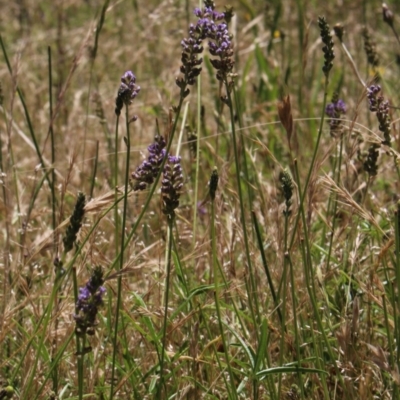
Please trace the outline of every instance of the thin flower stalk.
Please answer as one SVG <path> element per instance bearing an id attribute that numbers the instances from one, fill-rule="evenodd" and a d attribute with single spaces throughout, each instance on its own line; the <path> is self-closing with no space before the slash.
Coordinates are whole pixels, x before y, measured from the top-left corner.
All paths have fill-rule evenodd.
<path id="1" fill-rule="evenodd" d="M 324 342 L 326 346 L 331 359 L 334 359 L 332 347 L 324 330 L 317 302 L 315 296 L 314 274 L 310 255 L 311 249 L 308 234 L 307 223 L 304 210 L 304 203 L 308 187 L 317 157 L 320 141 L 322 136 L 324 119 L 325 115 L 323 111 L 320 122 L 317 139 L 313 155 L 305 183 L 304 187 L 302 190 L 299 179 L 299 174 L 297 168 L 297 162 L 295 161 L 294 165 L 296 173 L 296 179 L 300 194 L 299 211 L 296 217 L 288 251 L 290 253 L 297 235 L 297 229 L 299 225 L 299 220 L 301 217 L 304 231 L 304 246 L 305 250 L 303 258 L 305 273 L 307 280 L 307 287 L 317 324 L 322 333 Z M 324 64 L 322 68 L 325 76 L 323 107 L 324 112 L 327 102 L 327 95 L 329 83 L 329 74 L 333 64 L 334 55 L 333 46 L 333 41 L 330 32 L 329 26 L 324 18 L 320 16 L 319 23 L 321 33 L 321 37 L 324 44 L 323 48 L 324 58 Z M 336 364 L 334 366 L 341 383 L 344 386 L 343 378 L 340 373 Z M 325 384 L 323 389 L 326 389 Z"/>
<path id="2" fill-rule="evenodd" d="M 101 267 L 96 267 L 93 271 L 91 276 L 85 286 L 80 288 L 76 303 L 74 317 L 76 324 L 75 330 L 77 343 L 77 349 L 76 354 L 78 358 L 78 398 L 83 400 L 84 380 L 84 371 L 83 367 L 84 363 L 84 356 L 93 349 L 89 346 L 86 346 L 86 335 L 93 335 L 96 324 L 96 319 L 99 309 L 103 304 L 103 296 L 106 290 L 102 285 L 104 281 Z"/>
<path id="3" fill-rule="evenodd" d="M 216 71 L 216 78 L 225 86 L 226 94 L 221 99 L 224 103 L 228 105 L 230 112 L 231 127 L 234 152 L 236 176 L 238 191 L 241 214 L 241 224 L 243 228 L 247 268 L 249 269 L 250 283 L 249 298 L 250 304 L 250 308 L 255 325 L 259 325 L 260 319 L 256 286 L 252 269 L 252 264 L 248 240 L 243 193 L 242 192 L 240 173 L 239 159 L 235 126 L 235 122 L 232 98 L 231 93 L 233 82 L 229 78 L 232 72 L 234 64 L 233 57 L 233 45 L 231 35 L 229 34 L 227 22 L 219 22 L 226 18 L 226 13 L 217 13 L 212 2 L 207 2 L 206 6 L 204 10 L 196 9 L 195 13 L 199 20 L 198 24 L 205 28 L 206 36 L 209 40 L 208 45 L 210 54 L 214 57 L 210 61 Z M 258 340 L 258 329 L 254 332 Z"/>
<path id="4" fill-rule="evenodd" d="M 125 246 L 125 234 L 127 214 L 128 204 L 128 197 L 130 162 L 130 122 L 135 121 L 137 117 L 135 115 L 131 120 L 129 117 L 129 107 L 140 91 L 140 87 L 136 83 L 136 77 L 131 71 L 127 71 L 121 78 L 121 83 L 117 95 L 115 112 L 118 120 L 123 106 L 125 105 L 126 133 L 125 143 L 127 148 L 126 153 L 127 155 L 125 165 L 125 192 L 123 198 L 123 208 L 121 232 L 121 241 L 119 255 L 118 252 L 119 264 L 118 268 L 120 271 L 123 267 Z M 115 320 L 114 328 L 113 345 L 112 365 L 110 395 L 110 400 L 112 400 L 114 395 L 114 384 L 117 343 L 119 319 L 119 315 L 121 306 L 122 288 L 122 279 L 121 275 L 118 275 L 117 282 L 117 296 Z M 116 222 L 119 216 L 115 213 Z M 116 144 L 116 158 L 117 156 L 117 142 Z M 119 231 L 115 233 L 118 235 Z"/>
<path id="5" fill-rule="evenodd" d="M 175 210 L 179 205 L 179 201 L 183 185 L 183 176 L 181 164 L 180 165 L 181 157 L 179 156 L 173 156 L 169 155 L 163 170 L 163 176 L 161 184 L 161 193 L 163 204 L 163 213 L 167 216 L 168 230 L 168 245 L 166 257 L 166 276 L 165 280 L 164 307 L 163 336 L 160 363 L 160 379 L 158 385 L 158 398 L 161 394 L 162 387 L 166 391 L 166 385 L 164 379 L 164 364 L 166 344 L 166 338 L 168 314 L 168 307 L 170 287 L 171 267 L 171 260 L 173 237 L 173 225 L 175 217 Z"/>
<path id="6" fill-rule="evenodd" d="M 226 363 L 231 382 L 235 382 L 231 365 L 229 351 L 229 346 L 225 334 L 223 325 L 220 301 L 220 274 L 223 275 L 219 267 L 219 262 L 217 258 L 217 245 L 215 214 L 215 204 L 216 192 L 218 188 L 219 179 L 218 172 L 215 168 L 211 175 L 209 183 L 209 191 L 211 202 L 211 223 L 212 265 L 212 272 L 214 279 L 214 295 L 217 317 L 224 353 Z M 238 394 L 234 385 L 228 385 L 227 388 L 229 394 L 229 398 L 238 398 Z"/>

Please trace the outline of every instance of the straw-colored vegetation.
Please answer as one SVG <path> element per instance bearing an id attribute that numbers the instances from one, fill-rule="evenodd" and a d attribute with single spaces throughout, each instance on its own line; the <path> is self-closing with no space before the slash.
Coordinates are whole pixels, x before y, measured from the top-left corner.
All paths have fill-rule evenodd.
<path id="1" fill-rule="evenodd" d="M 400 138 L 398 133 L 400 22 L 395 4 L 382 5 L 367 1 L 236 0 L 216 2 L 214 11 L 223 12 L 230 36 L 220 40 L 210 30 L 204 34 L 201 73 L 192 86 L 188 74 L 196 68 L 181 55 L 190 24 L 199 25 L 196 0 L 129 0 L 45 1 L 0 2 L 1 49 L 0 54 L 1 228 L 0 289 L 0 398 L 33 399 L 398 399 L 400 395 L 400 267 L 399 166 Z M 149 183 L 137 168 L 146 158 L 153 167 Z M 226 45 L 225 53 L 209 54 L 209 42 Z M 215 17 L 213 24 L 225 32 L 224 21 Z M 134 72 L 137 86 L 126 71 Z M 155 140 L 161 147 L 149 147 Z"/>

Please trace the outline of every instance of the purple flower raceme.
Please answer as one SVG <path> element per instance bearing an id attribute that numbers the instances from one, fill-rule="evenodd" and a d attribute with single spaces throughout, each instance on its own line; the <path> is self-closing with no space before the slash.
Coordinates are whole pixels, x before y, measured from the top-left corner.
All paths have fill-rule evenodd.
<path id="1" fill-rule="evenodd" d="M 153 183 L 159 172 L 161 165 L 166 154 L 166 144 L 165 140 L 161 135 L 157 135 L 154 141 L 148 148 L 149 155 L 146 160 L 141 163 L 132 174 L 132 179 L 136 182 L 132 185 L 133 191 L 145 190 L 147 186 Z"/>
<path id="2" fill-rule="evenodd" d="M 136 77 L 132 71 L 126 71 L 121 78 L 121 84 L 119 88 L 116 100 L 116 105 L 115 112 L 119 117 L 124 104 L 127 106 L 131 104 L 133 100 L 137 96 L 140 91 L 140 86 L 136 85 Z"/>
<path id="3" fill-rule="evenodd" d="M 346 113 L 346 105 L 344 101 L 334 96 L 331 103 L 326 106 L 325 112 L 330 118 L 329 122 L 330 126 L 330 131 L 332 136 L 335 137 L 338 132 L 340 127 L 341 121 L 340 119 L 342 115 Z"/>
<path id="4" fill-rule="evenodd" d="M 220 13 L 214 10 L 215 7 L 212 1 L 206 1 L 206 5 L 203 9 L 195 8 L 194 13 L 198 19 L 196 25 L 191 24 L 189 28 L 189 37 L 182 40 L 182 54 L 181 58 L 182 64 L 180 70 L 184 74 L 184 78 L 177 78 L 176 83 L 181 89 L 185 89 L 184 95 L 187 96 L 189 92 L 185 85 L 193 85 L 201 71 L 202 58 L 198 57 L 203 51 L 202 41 L 209 38 L 209 50 L 211 55 L 218 57 L 218 59 L 212 59 L 211 63 L 217 71 L 217 79 L 222 81 L 233 68 L 233 46 L 226 22 L 217 23 L 227 18 L 226 13 Z"/>
<path id="5" fill-rule="evenodd" d="M 76 323 L 76 330 L 77 334 L 82 335 L 86 333 L 91 335 L 94 334 L 94 328 L 96 324 L 96 318 L 99 307 L 103 305 L 103 296 L 106 290 L 102 285 L 104 283 L 103 274 L 101 267 L 96 267 L 93 272 L 91 277 L 84 287 L 80 288 L 79 291 L 78 300 L 76 304 L 76 313 L 74 316 Z"/>
<path id="6" fill-rule="evenodd" d="M 228 74 L 232 71 L 234 63 L 232 58 L 233 56 L 233 46 L 230 35 L 228 31 L 228 27 L 226 23 L 221 23 L 220 25 L 214 25 L 215 29 L 211 30 L 208 37 L 213 40 L 209 42 L 209 50 L 211 55 L 219 58 L 215 59 L 211 59 L 210 61 L 213 66 L 217 71 L 217 79 L 221 81 L 225 81 Z"/>
<path id="7" fill-rule="evenodd" d="M 198 55 L 202 53 L 203 49 L 202 44 L 203 34 L 199 26 L 191 24 L 189 28 L 189 37 L 183 39 L 181 43 L 182 49 L 182 53 L 181 58 L 182 64 L 180 68 L 181 73 L 184 74 L 184 78 L 177 78 L 176 81 L 177 85 L 182 89 L 186 87 L 186 85 L 193 85 L 201 71 L 202 58 L 199 58 Z M 189 95 L 189 89 L 185 89 L 185 96 Z"/>
<path id="8" fill-rule="evenodd" d="M 390 134 L 391 128 L 391 122 L 389 114 L 389 101 L 385 100 L 383 96 L 378 94 L 382 91 L 380 85 L 372 85 L 367 88 L 367 96 L 369 103 L 369 107 L 370 111 L 376 113 L 379 124 L 379 130 L 383 133 L 384 139 L 382 142 L 382 144 L 390 146 L 391 142 L 391 138 Z"/>
<path id="9" fill-rule="evenodd" d="M 179 206 L 179 200 L 181 192 L 183 185 L 183 177 L 181 163 L 180 165 L 181 157 L 179 156 L 173 156 L 169 155 L 164 167 L 161 192 L 164 205 L 163 209 L 163 213 L 167 215 L 172 218 L 175 214 L 174 210 Z"/>
<path id="10" fill-rule="evenodd" d="M 326 107 L 325 113 L 331 118 L 337 118 L 339 113 L 339 115 L 346 113 L 346 105 L 344 101 L 340 99 L 339 99 L 335 102 L 329 103 Z"/>

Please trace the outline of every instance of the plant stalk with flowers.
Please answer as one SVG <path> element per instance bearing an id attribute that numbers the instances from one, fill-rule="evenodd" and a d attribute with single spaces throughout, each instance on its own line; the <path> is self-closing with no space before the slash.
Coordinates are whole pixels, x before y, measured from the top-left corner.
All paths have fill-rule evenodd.
<path id="1" fill-rule="evenodd" d="M 308 227 L 305 215 L 304 205 L 310 180 L 313 173 L 323 132 L 323 123 L 324 123 L 330 72 L 333 66 L 333 61 L 335 57 L 333 40 L 328 23 L 324 17 L 319 17 L 318 21 L 321 39 L 323 44 L 324 62 L 322 69 L 325 77 L 324 86 L 324 95 L 322 104 L 323 110 L 320 121 L 316 143 L 306 179 L 303 188 L 300 182 L 297 160 L 294 160 L 295 179 L 300 194 L 299 209 L 295 221 L 291 239 L 288 246 L 287 255 L 289 263 L 293 263 L 290 254 L 295 240 L 300 219 L 301 218 L 303 227 L 304 237 L 304 241 L 302 250 L 303 254 L 304 268 L 304 275 L 309 296 L 312 306 L 317 326 L 322 331 L 323 340 L 325 344 L 329 355 L 333 358 L 333 351 L 326 334 L 323 329 L 323 325 L 316 299 L 315 278 L 315 274 L 310 256 L 311 252 L 311 245 L 309 239 Z M 326 380 L 324 376 L 321 377 L 325 396 L 328 396 L 328 390 Z M 343 385 L 342 378 L 335 364 L 335 368 L 339 376 L 339 379 Z M 321 368 L 321 362 L 317 359 L 317 366 Z"/>
<path id="2" fill-rule="evenodd" d="M 325 107 L 325 114 L 330 118 L 329 120 L 330 134 L 333 139 L 340 138 L 340 143 L 334 158 L 333 169 L 333 174 L 336 182 L 340 182 L 342 160 L 343 156 L 343 124 L 341 118 L 347 111 L 347 107 L 344 101 L 340 99 L 338 93 L 335 92 L 332 97 L 331 102 Z M 330 239 L 330 244 L 328 248 L 328 253 L 326 265 L 328 272 L 330 269 L 331 256 L 334 234 L 336 228 L 337 218 L 337 203 L 338 195 L 331 193 L 328 203 L 328 215 L 332 216 Z M 343 32 L 337 33 L 341 31 L 337 26 L 334 28 L 336 34 L 341 42 L 342 44 L 342 38 Z M 321 236 L 325 238 L 325 233 Z"/>
<path id="3" fill-rule="evenodd" d="M 375 8 L 365 1 L 363 16 L 377 45 L 393 43 L 380 56 L 380 83 L 384 91 L 366 96 L 369 70 L 362 45 L 342 54 L 328 77 L 347 104 L 337 97 L 322 109 L 324 72 L 330 68 L 332 53 L 329 29 L 323 29 L 323 44 L 319 47 L 317 22 L 304 34 L 304 17 L 325 10 L 334 22 L 343 12 L 332 5 L 298 1 L 298 11 L 259 2 L 232 1 L 237 16 L 230 24 L 228 12 L 220 13 L 210 0 L 196 12 L 182 45 L 182 63 L 174 59 L 170 36 L 180 37 L 185 2 L 138 2 L 134 13 L 127 4 L 103 1 L 103 12 L 95 31 L 88 20 L 89 36 L 95 32 L 99 58 L 79 65 L 79 53 L 66 76 L 67 59 L 83 30 L 79 29 L 71 42 L 63 39 L 61 5 L 55 65 L 58 72 L 49 80 L 50 98 L 38 83 L 43 79 L 43 57 L 35 57 L 36 45 L 22 29 L 17 33 L 30 43 L 15 60 L 10 77 L 0 82 L 1 164 L 3 253 L 0 265 L 0 344 L 0 398 L 41 399 L 99 397 L 111 398 L 173 398 L 330 399 L 347 400 L 355 397 L 399 398 L 399 300 L 400 286 L 399 181 L 392 161 L 400 148 L 396 124 L 400 97 L 396 84 L 396 39 L 385 36 Z M 91 118 L 90 91 L 94 84 L 109 105 L 109 80 L 128 58 L 151 90 L 145 93 L 140 130 L 129 142 L 141 144 L 150 137 L 147 155 L 127 173 L 124 117 L 135 83 L 131 73 L 124 74 L 116 102 L 117 118 L 110 106 L 97 119 Z M 171 114 L 165 136 L 153 136 L 152 117 L 162 120 L 167 103 L 156 100 L 155 91 L 162 98 L 175 94 L 184 98 L 184 110 Z M 87 265 L 101 265 L 110 287 L 107 315 L 94 317 L 105 296 L 103 284 L 91 285 L 82 275 Z M 183 137 L 170 139 L 175 123 L 198 132 L 196 160 L 180 149 Z M 245 246 L 229 108 L 233 109 L 237 151 L 251 264 L 249 269 Z M 346 12 L 346 28 L 350 43 L 362 43 L 361 31 L 356 6 Z M 112 118 L 118 152 L 107 132 L 108 143 L 102 140 L 92 123 L 104 122 Z M 274 105 L 285 86 L 290 93 L 278 115 L 290 141 L 283 140 Z M 325 123 L 315 162 L 312 158 L 320 130 L 309 120 L 325 111 Z M 50 168 L 31 166 L 38 158 L 29 130 L 45 133 L 36 137 L 40 156 Z M 181 188 L 177 155 L 182 154 L 181 167 L 193 167 L 187 175 L 189 189 Z M 73 195 L 81 190 L 91 195 L 88 204 L 78 195 L 74 217 L 67 221 Z M 384 5 L 384 22 L 396 28 L 396 6 L 391 13 Z M 221 162 L 218 192 L 216 170 L 207 187 L 208 169 Z M 41 23 L 55 32 L 57 25 L 42 18 Z M 338 40 L 344 40 L 344 27 L 336 27 Z M 177 81 L 167 79 L 182 65 Z M 51 98 L 53 90 L 58 95 L 54 113 Z M 103 18 L 107 28 L 97 43 Z M 83 28 L 74 18 L 67 27 Z M 209 83 L 199 79 L 204 73 L 212 75 Z M 235 28 L 234 57 L 229 53 Z M 376 111 L 366 109 L 370 96 Z M 30 122 L 25 108 L 35 110 Z M 3 39 L 11 32 L 4 23 Z M 120 239 L 125 216 L 126 235 Z M 202 112 L 196 124 L 195 107 Z M 198 204 L 198 222 L 192 209 Z M 18 86 L 26 99 L 18 99 Z M 310 161 L 314 166 L 308 184 Z M 128 212 L 122 210 L 128 195 Z"/>
<path id="4" fill-rule="evenodd" d="M 96 325 L 96 319 L 99 309 L 103 304 L 103 296 L 106 290 L 102 285 L 104 283 L 102 267 L 95 267 L 92 272 L 90 278 L 84 287 L 80 287 L 76 302 L 74 318 L 76 323 L 75 331 L 77 340 L 77 348 L 76 355 L 78 359 L 78 393 L 79 400 L 83 399 L 84 389 L 84 356 L 92 350 L 91 346 L 86 345 L 87 339 L 87 335 L 94 335 L 94 329 Z"/>
<path id="5" fill-rule="evenodd" d="M 118 153 L 118 122 L 122 109 L 125 104 L 126 136 L 124 142 L 126 146 L 125 178 L 123 204 L 122 224 L 120 233 L 121 235 L 121 241 L 119 255 L 117 252 L 119 259 L 119 264 L 117 268 L 119 271 L 123 269 L 125 246 L 125 236 L 128 202 L 130 167 L 130 151 L 131 147 L 130 130 L 130 123 L 137 119 L 136 115 L 130 118 L 129 113 L 129 106 L 139 93 L 141 88 L 136 83 L 136 77 L 132 71 L 127 71 L 121 78 L 121 82 L 116 99 L 116 104 L 115 113 L 117 116 L 116 128 L 115 157 L 115 172 L 114 183 L 117 184 L 117 173 L 118 169 L 117 165 Z M 117 283 L 117 297 L 115 317 L 113 343 L 114 345 L 113 350 L 110 395 L 110 400 L 114 397 L 114 382 L 117 345 L 119 322 L 119 317 L 121 304 L 122 290 L 122 276 L 118 274 Z M 116 187 L 115 200 L 115 221 L 116 227 L 118 227 L 117 194 L 117 189 Z M 119 233 L 116 232 L 116 239 Z M 119 244 L 116 240 L 116 246 Z"/>
<path id="6" fill-rule="evenodd" d="M 182 43 L 186 45 L 189 43 L 194 47 L 196 56 L 202 48 L 198 38 L 202 40 L 208 39 L 208 48 L 210 53 L 213 58 L 210 61 L 216 72 L 216 78 L 224 87 L 226 93 L 221 99 L 229 108 L 230 115 L 232 139 L 234 154 L 235 169 L 239 200 L 241 220 L 245 247 L 246 263 L 250 279 L 246 285 L 248 292 L 250 304 L 250 309 L 254 324 L 258 325 L 260 320 L 258 302 L 258 300 L 255 295 L 256 291 L 256 286 L 252 269 L 252 264 L 249 247 L 245 211 L 245 205 L 242 188 L 242 180 L 240 176 L 240 162 L 238 153 L 233 101 L 231 92 L 234 86 L 232 72 L 234 64 L 233 57 L 233 45 L 231 36 L 228 29 L 227 21 L 232 17 L 231 12 L 220 13 L 215 10 L 215 6 L 213 1 L 206 1 L 203 9 L 195 8 L 195 14 L 198 19 L 196 26 L 192 25 L 189 31 L 191 35 L 189 40 Z M 197 32 L 198 36 L 194 39 L 194 32 Z M 196 63 L 196 74 L 198 71 L 198 63 Z M 258 336 L 257 329 L 254 334 Z"/>
<path id="7" fill-rule="evenodd" d="M 373 113 L 375 113 L 379 124 L 379 129 L 383 135 L 383 139 L 380 144 L 389 147 L 389 152 L 393 158 L 394 165 L 396 169 L 398 178 L 400 179 L 400 170 L 398 164 L 398 157 L 396 153 L 392 148 L 391 129 L 391 119 L 389 113 L 389 101 L 385 99 L 381 93 L 381 86 L 372 84 L 367 89 L 367 97 L 369 105 L 369 110 Z M 376 175 L 377 148 L 370 148 L 370 153 L 365 165 L 368 173 L 370 177 Z"/>
<path id="8" fill-rule="evenodd" d="M 183 76 L 176 78 L 176 84 L 180 90 L 178 105 L 173 107 L 174 115 L 173 123 L 168 136 L 169 140 L 165 145 L 165 149 L 164 154 L 169 154 L 178 124 L 183 102 L 190 92 L 189 86 L 193 86 L 201 70 L 202 59 L 197 57 L 202 50 L 201 43 L 203 36 L 202 30 L 191 25 L 189 29 L 189 38 L 183 40 L 181 44 L 183 49 L 181 57 L 182 64 L 180 69 Z M 153 175 L 153 181 L 151 185 L 143 207 L 125 241 L 124 251 L 129 244 L 147 210 L 161 176 L 167 157 L 164 157 L 162 161 L 158 166 L 157 173 Z M 141 171 L 136 170 L 132 176 L 135 180 L 135 173 L 142 175 L 143 171 L 147 170 L 149 166 L 142 163 L 141 167 Z M 142 185 L 138 184 L 132 189 L 139 190 L 143 189 L 146 182 L 142 182 Z M 122 102 L 117 98 L 116 103 L 117 104 L 116 111 L 122 109 Z M 119 261 L 119 256 L 118 254 L 111 265 L 112 269 Z M 153 150 L 149 149 L 150 155 Z"/>
<path id="9" fill-rule="evenodd" d="M 179 201 L 183 186 L 183 174 L 181 164 L 181 157 L 168 155 L 163 170 L 163 177 L 161 183 L 161 195 L 163 204 L 162 211 L 167 219 L 168 232 L 167 235 L 166 270 L 164 296 L 164 315 L 163 322 L 162 345 L 160 359 L 159 379 L 157 388 L 158 398 L 160 397 L 163 387 L 167 394 L 164 373 L 164 364 L 166 349 L 167 323 L 168 319 L 168 308 L 170 288 L 172 246 L 173 242 L 173 229 L 175 217 L 175 210 L 179 205 Z"/>
<path id="10" fill-rule="evenodd" d="M 219 329 L 220 332 L 222 345 L 224 350 L 224 354 L 229 376 L 231 382 L 234 382 L 234 376 L 229 358 L 229 347 L 227 338 L 224 331 L 222 313 L 220 303 L 220 282 L 223 275 L 217 255 L 217 240 L 216 229 L 215 206 L 215 200 L 218 187 L 219 177 L 217 169 L 214 168 L 209 181 L 209 191 L 211 206 L 211 229 L 212 261 L 212 273 L 214 280 L 214 295 L 215 305 Z M 235 385 L 226 385 L 229 396 L 229 398 L 238 399 L 238 394 Z M 254 394 L 256 399 L 257 387 L 258 386 L 254 386 Z"/>

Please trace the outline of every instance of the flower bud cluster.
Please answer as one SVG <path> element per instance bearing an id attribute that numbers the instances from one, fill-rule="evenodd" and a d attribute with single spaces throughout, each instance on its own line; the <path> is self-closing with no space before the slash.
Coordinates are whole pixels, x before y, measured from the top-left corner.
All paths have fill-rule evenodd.
<path id="1" fill-rule="evenodd" d="M 382 144 L 390 146 L 391 142 L 391 138 L 390 134 L 391 128 L 391 122 L 389 114 L 389 101 L 385 100 L 383 96 L 378 94 L 382 91 L 380 85 L 371 85 L 367 90 L 367 96 L 369 103 L 369 107 L 370 111 L 376 113 L 379 124 L 379 130 L 383 133 L 384 139 L 382 142 Z"/>
<path id="2" fill-rule="evenodd" d="M 180 165 L 181 157 L 179 156 L 168 156 L 168 159 L 164 166 L 162 184 L 161 190 L 163 202 L 164 203 L 163 212 L 165 215 L 172 216 L 174 215 L 174 211 L 179 205 L 179 200 L 181 192 L 183 185 L 183 176 L 181 164 Z"/>
<path id="3" fill-rule="evenodd" d="M 132 71 L 126 71 L 121 78 L 121 83 L 118 92 L 116 100 L 116 105 L 115 112 L 119 117 L 124 104 L 127 106 L 131 104 L 133 100 L 138 94 L 140 91 L 140 86 L 136 85 L 136 77 Z"/>
<path id="4" fill-rule="evenodd" d="M 344 101 L 340 99 L 338 99 L 336 94 L 332 100 L 332 102 L 327 105 L 325 109 L 325 113 L 330 117 L 329 123 L 331 136 L 336 137 L 340 129 L 341 121 L 340 119 L 342 115 L 346 113 L 346 105 Z"/>
<path id="5" fill-rule="evenodd" d="M 191 24 L 189 28 L 189 37 L 183 39 L 181 43 L 182 49 L 182 54 L 181 58 L 182 64 L 180 69 L 184 77 L 182 78 L 177 78 L 176 82 L 179 87 L 184 90 L 184 96 L 189 95 L 189 89 L 185 85 L 193 85 L 201 71 L 202 58 L 198 56 L 203 52 L 203 46 L 202 44 L 205 39 L 209 39 L 209 50 L 211 55 L 219 58 L 215 59 L 211 59 L 211 63 L 217 71 L 217 79 L 223 81 L 228 73 L 232 71 L 234 63 L 232 59 L 233 55 L 233 46 L 226 22 L 219 22 L 227 18 L 225 13 L 220 13 L 214 10 L 214 4 L 206 1 L 206 5 L 203 9 L 197 8 L 193 11 L 198 20 L 195 25 Z"/>
<path id="6" fill-rule="evenodd" d="M 96 317 L 100 306 L 103 306 L 103 296 L 106 290 L 102 285 L 104 281 L 103 278 L 103 273 L 101 267 L 96 267 L 93 272 L 89 280 L 84 287 L 80 288 L 79 291 L 78 300 L 76 306 L 76 313 L 74 316 L 76 323 L 76 331 L 79 335 L 88 334 L 94 334 L 94 328 L 96 324 Z"/>
<path id="7" fill-rule="evenodd" d="M 154 182 L 159 173 L 162 164 L 165 157 L 168 157 L 164 164 L 161 192 L 164 205 L 163 213 L 167 215 L 173 215 L 175 210 L 179 205 L 179 199 L 183 185 L 183 179 L 182 168 L 180 163 L 181 157 L 168 155 L 167 156 L 165 139 L 161 136 L 157 135 L 153 144 L 148 147 L 149 154 L 148 158 L 141 163 L 132 174 L 132 180 L 137 181 L 131 185 L 134 191 L 145 190 L 148 186 Z"/>
<path id="8" fill-rule="evenodd" d="M 322 41 L 324 44 L 323 48 L 324 56 L 325 61 L 322 69 L 325 75 L 327 76 L 333 65 L 333 61 L 335 57 L 333 48 L 334 48 L 333 40 L 332 36 L 330 32 L 330 28 L 326 21 L 324 17 L 318 17 L 318 21 L 320 29 L 320 33 Z"/>
<path id="9" fill-rule="evenodd" d="M 157 135 L 154 141 L 148 148 L 149 155 L 146 160 L 141 163 L 132 174 L 132 179 L 136 181 L 133 185 L 133 190 L 136 191 L 140 190 L 145 190 L 149 185 L 153 183 L 159 172 L 161 165 L 166 154 L 166 144 L 165 140 L 161 135 Z"/>

